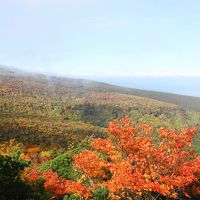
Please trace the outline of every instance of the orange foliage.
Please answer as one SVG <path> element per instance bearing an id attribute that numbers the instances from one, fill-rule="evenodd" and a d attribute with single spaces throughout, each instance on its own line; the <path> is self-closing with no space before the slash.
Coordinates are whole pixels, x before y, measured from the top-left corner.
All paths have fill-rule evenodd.
<path id="1" fill-rule="evenodd" d="M 101 177 L 106 177 L 105 173 L 104 173 L 103 169 L 106 168 L 106 162 L 102 159 L 98 157 L 95 153 L 87 150 L 86 149 L 83 153 L 75 156 L 76 160 L 75 158 L 76 163 L 75 161 L 76 166 L 77 166 L 82 169 L 86 174 L 90 174 L 92 176 L 96 178 Z M 87 162 L 85 162 L 85 159 L 87 159 Z M 83 154 L 84 156 L 84 157 L 82 156 Z"/>
<path id="2" fill-rule="evenodd" d="M 40 147 L 31 147 L 33 148 L 29 148 L 25 151 L 29 154 L 33 154 L 37 153 L 41 151 Z"/>
<path id="3" fill-rule="evenodd" d="M 0 145 L 0 154 L 3 155 L 11 156 L 12 153 L 17 151 L 17 150 L 21 151 L 19 150 L 23 150 L 24 146 L 22 145 L 24 144 L 18 143 L 13 139 L 10 140 L 1 144 Z"/>
<path id="4" fill-rule="evenodd" d="M 32 147 L 27 149 L 26 149 L 24 153 L 20 155 L 20 159 L 23 160 L 28 161 L 35 164 L 41 163 L 40 162 L 39 152 L 41 152 L 41 148 L 39 147 Z"/>
<path id="5" fill-rule="evenodd" d="M 45 173 L 40 173 L 33 169 L 27 169 L 23 172 L 22 176 L 27 182 L 32 183 L 36 182 L 39 178 L 43 178 L 44 180 L 44 187 L 46 191 L 50 191 L 51 192 L 56 196 L 63 196 L 67 194 L 77 194 L 83 196 L 84 198 L 88 198 L 91 195 L 87 187 L 84 186 L 78 183 L 68 180 L 64 178 L 59 178 L 56 172 L 49 171 L 43 172 Z"/>
<path id="6" fill-rule="evenodd" d="M 171 131 L 163 128 L 157 131 L 160 138 L 160 142 L 155 143 L 151 135 L 155 129 L 151 126 L 147 125 L 137 125 L 133 128 L 131 121 L 127 116 L 125 118 L 111 122 L 108 128 L 109 136 L 105 139 L 94 139 L 91 144 L 92 150 L 88 151 L 88 150 L 74 156 L 75 165 L 85 173 L 87 177 L 94 178 L 101 178 L 101 180 L 97 181 L 97 185 L 106 186 L 109 190 L 113 199 L 116 199 L 117 196 L 134 195 L 141 195 L 148 192 L 148 193 L 155 192 L 161 195 L 173 198 L 178 198 L 178 195 L 184 193 L 190 185 L 194 184 L 193 188 L 197 194 L 200 190 L 199 186 L 195 184 L 200 178 L 200 157 L 195 155 L 193 150 L 186 150 L 191 144 L 193 138 L 197 132 L 197 128 L 187 128 L 180 132 L 176 131 L 177 130 Z"/>
<path id="7" fill-rule="evenodd" d="M 29 183 L 31 183 L 37 181 L 40 177 L 41 174 L 38 172 L 37 171 L 37 170 L 29 168 L 28 168 L 24 170 L 22 174 L 22 177 Z"/>

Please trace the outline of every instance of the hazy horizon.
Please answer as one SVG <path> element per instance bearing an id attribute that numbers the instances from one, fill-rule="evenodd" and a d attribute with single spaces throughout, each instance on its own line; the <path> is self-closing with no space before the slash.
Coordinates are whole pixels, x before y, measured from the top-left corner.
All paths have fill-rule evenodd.
<path id="1" fill-rule="evenodd" d="M 11 67 L 3 65 L 0 64 L 0 68 L 2 66 L 7 68 L 9 69 L 20 70 L 20 69 L 25 72 L 34 73 L 44 74 L 46 75 L 62 77 L 71 78 L 85 79 L 89 80 L 102 82 L 119 86 L 145 90 L 150 90 L 154 91 L 171 93 L 183 95 L 193 96 L 200 97 L 200 90 L 198 90 L 196 86 L 200 84 L 200 77 L 196 76 L 190 77 L 192 76 L 173 76 L 169 74 L 168 75 L 156 76 L 156 74 L 147 75 L 143 76 L 138 74 L 138 75 L 133 76 L 129 75 L 123 76 L 125 75 L 119 76 L 107 76 L 99 74 L 98 75 L 74 74 L 55 73 L 46 71 L 34 70 L 35 69 L 30 70 L 26 70 L 22 68 L 16 67 L 11 66 Z"/>
<path id="2" fill-rule="evenodd" d="M 119 85 L 138 88 L 171 92 L 182 94 L 200 96 L 199 86 L 200 72 L 200 61 L 199 57 L 200 47 L 200 1 L 196 0 L 170 0 L 166 1 L 160 0 L 125 0 L 123 1 L 105 0 L 7 0 L 5 1 L 0 1 L 0 63 L 9 66 L 16 66 L 24 70 L 35 71 L 52 74 L 93 79 Z"/>

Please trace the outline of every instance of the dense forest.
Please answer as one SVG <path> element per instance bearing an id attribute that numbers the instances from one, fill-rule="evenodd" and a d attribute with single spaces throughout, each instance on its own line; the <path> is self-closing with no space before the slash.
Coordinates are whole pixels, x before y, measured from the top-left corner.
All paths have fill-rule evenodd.
<path id="1" fill-rule="evenodd" d="M 119 87 L 93 81 L 55 77 L 38 74 L 32 74 L 6 68 L 0 66 L 0 200 L 31 200 L 48 200 L 52 199 L 63 200 L 95 199 L 99 200 L 114 199 L 153 199 L 200 199 L 200 149 L 199 145 L 200 137 L 199 127 L 200 117 L 200 99 L 196 97 L 190 97 L 172 94 L 153 92 Z"/>

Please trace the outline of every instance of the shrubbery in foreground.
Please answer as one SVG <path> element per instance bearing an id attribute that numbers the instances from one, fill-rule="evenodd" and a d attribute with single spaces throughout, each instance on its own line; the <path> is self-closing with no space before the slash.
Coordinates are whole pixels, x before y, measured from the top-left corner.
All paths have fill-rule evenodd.
<path id="1" fill-rule="evenodd" d="M 23 178 L 30 183 L 36 182 L 40 179 L 44 180 L 44 189 L 49 192 L 56 198 L 64 197 L 64 199 L 84 199 L 164 199 L 168 198 L 175 199 L 198 199 L 200 194 L 200 156 L 196 156 L 194 150 L 189 149 L 193 138 L 197 132 L 197 128 L 187 128 L 179 132 L 175 130 L 171 131 L 163 128 L 156 130 L 151 126 L 147 125 L 137 125 L 133 127 L 130 119 L 127 117 L 109 123 L 108 135 L 105 139 L 99 138 L 91 140 L 90 145 L 87 149 L 83 149 L 79 154 L 72 154 L 73 163 L 75 168 L 81 175 L 77 181 L 68 180 L 64 178 L 60 178 L 56 172 L 49 171 L 43 172 L 39 172 L 30 168 L 25 170 L 23 174 Z M 154 140 L 156 134 L 157 141 Z"/>

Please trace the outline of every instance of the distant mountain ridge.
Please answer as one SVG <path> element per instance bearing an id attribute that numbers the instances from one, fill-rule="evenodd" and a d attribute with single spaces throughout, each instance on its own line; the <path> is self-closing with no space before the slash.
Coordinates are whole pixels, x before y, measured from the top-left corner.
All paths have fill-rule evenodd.
<path id="1" fill-rule="evenodd" d="M 168 103 L 171 103 L 181 107 L 181 108 L 186 109 L 197 111 L 200 111 L 200 97 L 196 97 L 169 93 L 153 91 L 143 90 L 137 89 L 118 86 L 113 85 L 101 82 L 94 81 L 82 79 L 66 78 L 65 77 L 51 76 L 46 75 L 37 73 L 33 73 L 26 72 L 22 70 L 18 70 L 17 68 L 2 66 L 4 65 L 0 65 L 0 80 L 7 76 L 24 76 L 24 77 L 29 79 L 29 77 L 35 78 L 43 82 L 45 81 L 50 84 L 54 84 L 55 88 L 54 89 L 56 92 L 56 87 L 60 86 L 58 85 L 66 86 L 66 90 L 63 90 L 63 92 L 66 92 L 70 90 L 74 90 L 83 93 L 87 91 L 106 92 L 111 92 L 130 95 L 152 99 Z"/>

